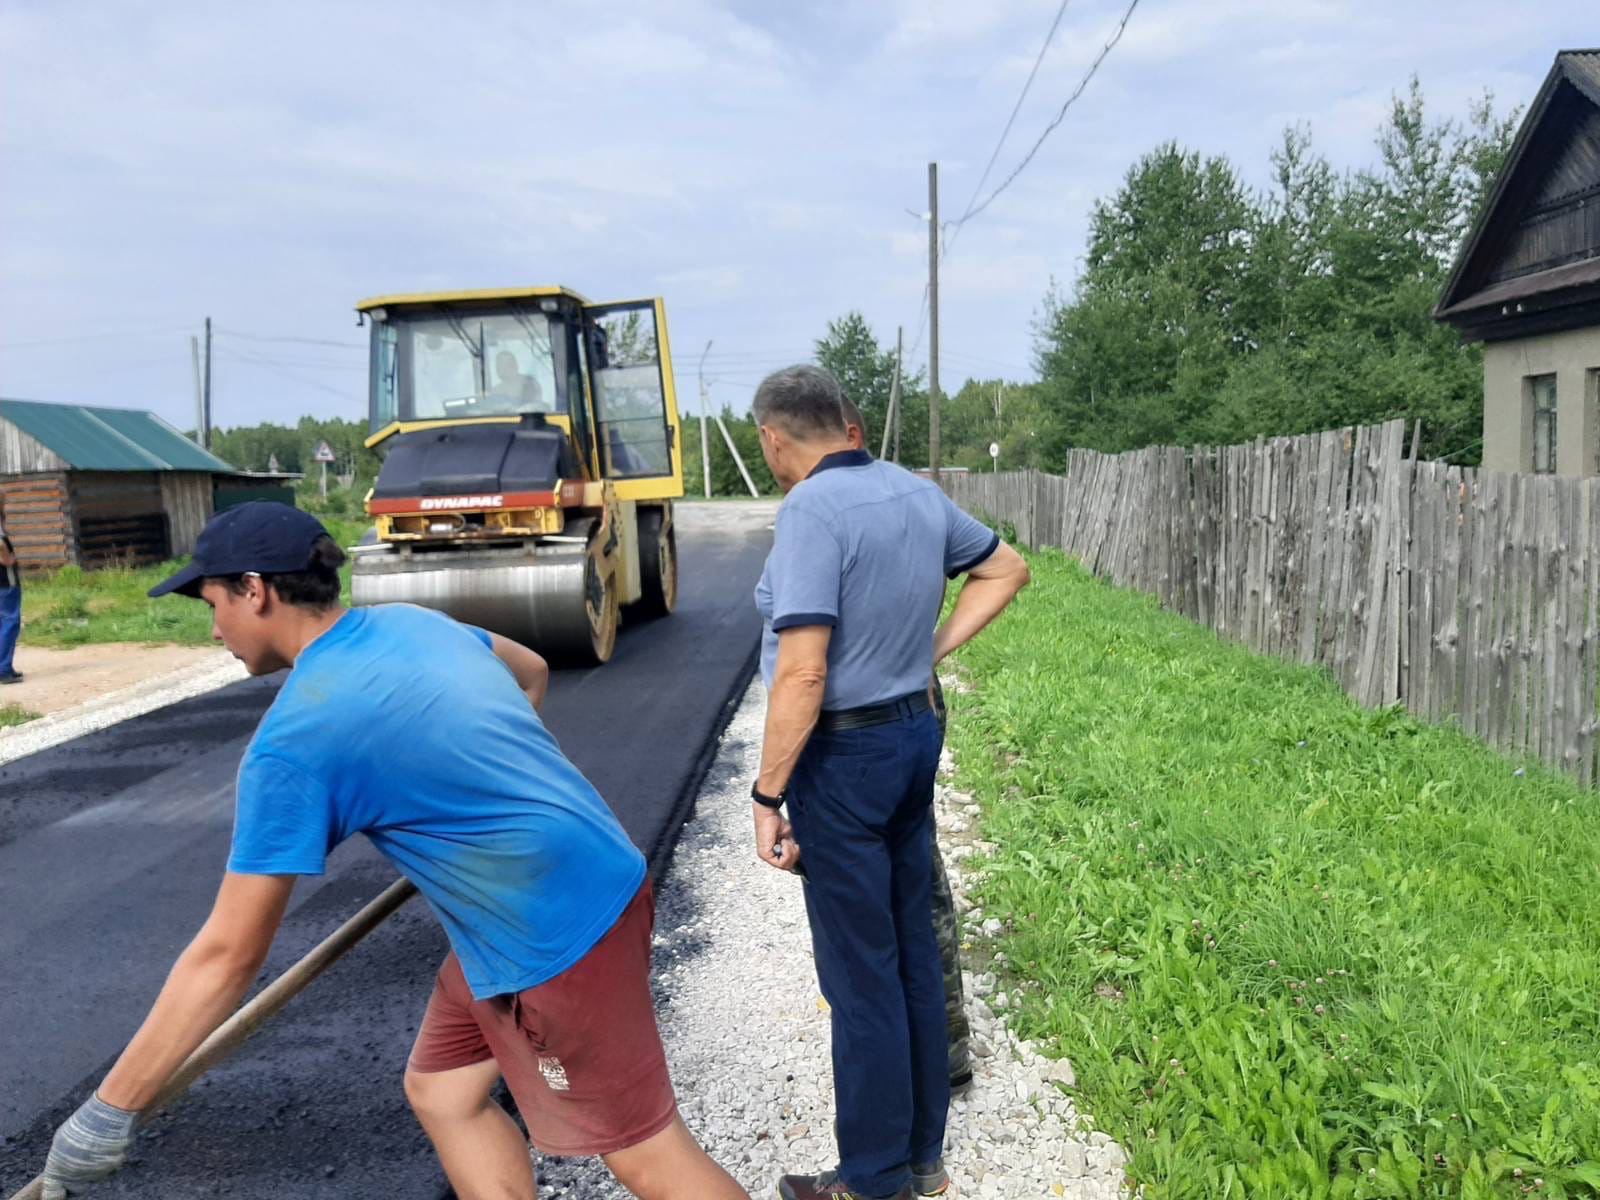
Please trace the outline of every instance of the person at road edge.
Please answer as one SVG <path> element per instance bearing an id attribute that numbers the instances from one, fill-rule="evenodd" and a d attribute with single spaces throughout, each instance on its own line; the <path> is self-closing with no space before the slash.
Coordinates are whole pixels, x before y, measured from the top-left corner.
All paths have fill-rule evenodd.
<path id="1" fill-rule="evenodd" d="M 47 1200 L 74 1193 L 122 1165 L 141 1113 L 180 1064 L 235 1008 L 262 967 L 299 875 L 322 875 L 329 851 L 359 831 L 419 888 L 444 927 L 452 948 L 440 969 L 404 1076 L 406 1095 L 461 1200 L 533 1200 L 536 1185 L 527 1142 L 491 1092 L 503 1076 L 536 1146 L 550 1155 L 600 1155 L 619 1181 L 639 1197 L 748 1200 L 747 1193 L 704 1153 L 679 1116 L 657 1028 L 648 978 L 654 903 L 645 861 L 595 790 L 563 755 L 537 714 L 549 681 L 545 660 L 524 646 L 424 608 L 398 604 L 346 610 L 339 602 L 341 551 L 314 517 L 284 505 L 253 501 L 211 518 L 188 566 L 150 591 L 200 597 L 213 609 L 214 635 L 256 676 L 292 668 L 246 751 L 239 771 L 232 850 L 212 913 L 173 968 L 148 1017 L 98 1088 L 56 1132 L 43 1174 Z"/>
<path id="2" fill-rule="evenodd" d="M 782 1200 L 894 1198 L 939 1194 L 949 1184 L 941 1159 L 949 1092 L 944 991 L 930 901 L 932 799 L 941 735 L 929 698 L 933 665 L 984 629 L 1028 582 L 1022 557 L 932 485 L 851 445 L 842 391 L 831 373 L 798 365 L 766 377 L 752 402 L 765 460 L 785 495 L 756 599 L 764 623 L 762 665 L 768 700 L 760 767 L 751 791 L 757 856 L 773 867 L 794 871 L 804 853 L 806 902 L 819 983 L 830 1008 L 839 1159 L 836 1167 L 814 1175 L 785 1174 L 778 1185 Z M 937 623 L 946 578 L 969 576 L 946 623 Z"/>

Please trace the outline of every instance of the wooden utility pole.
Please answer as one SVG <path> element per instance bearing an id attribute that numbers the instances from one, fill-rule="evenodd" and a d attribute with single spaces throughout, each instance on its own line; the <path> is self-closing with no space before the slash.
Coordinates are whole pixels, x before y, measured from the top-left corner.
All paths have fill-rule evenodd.
<path id="1" fill-rule="evenodd" d="M 205 413 L 198 341 L 197 335 L 190 335 L 191 353 L 196 406 L 195 421 L 195 441 L 197 445 L 204 446 L 204 417 Z"/>
<path id="2" fill-rule="evenodd" d="M 211 400 L 212 392 L 212 324 L 211 319 L 208 315 L 205 319 L 204 336 L 205 340 L 204 357 L 202 420 L 200 435 L 202 447 L 209 450 L 211 446 L 212 408 Z"/>
<path id="3" fill-rule="evenodd" d="M 929 360 L 929 457 L 930 477 L 937 483 L 940 477 L 940 435 L 939 416 L 940 400 L 938 366 L 939 362 L 938 317 L 938 257 L 939 237 L 937 163 L 929 163 L 928 168 L 929 206 L 929 313 L 930 327 Z"/>
<path id="4" fill-rule="evenodd" d="M 705 358 L 712 346 L 714 339 L 709 339 L 702 354 L 697 372 L 699 390 L 700 408 L 701 445 L 704 488 L 704 499 L 711 499 L 711 483 L 707 418 L 707 391 L 703 375 L 703 369 Z"/>
<path id="5" fill-rule="evenodd" d="M 901 436 L 903 403 L 897 403 L 893 415 L 894 436 L 893 449 L 893 460 L 897 465 L 901 460 Z M 896 380 L 903 378 L 903 327 L 897 327 L 897 361 Z"/>
<path id="6" fill-rule="evenodd" d="M 898 415 L 900 390 L 901 384 L 903 327 L 897 327 L 897 346 L 896 359 L 880 448 L 879 459 L 887 459 L 891 426 L 898 432 L 899 419 Z M 898 437 L 896 437 L 896 458 L 898 458 Z"/>

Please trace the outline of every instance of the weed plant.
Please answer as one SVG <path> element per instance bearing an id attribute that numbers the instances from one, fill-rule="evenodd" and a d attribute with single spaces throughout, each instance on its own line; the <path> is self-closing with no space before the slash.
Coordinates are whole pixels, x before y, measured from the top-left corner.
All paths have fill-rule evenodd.
<path id="1" fill-rule="evenodd" d="M 39 714 L 31 711 L 13 703 L 0 703 L 0 729 L 20 725 L 39 718 Z"/>
<path id="2" fill-rule="evenodd" d="M 61 648 L 91 643 L 122 642 L 157 644 L 209 645 L 211 641 L 211 612 L 206 605 L 180 597 L 148 598 L 148 590 L 180 568 L 187 559 L 143 567 L 107 567 L 86 571 L 71 565 L 43 577 L 26 579 L 23 589 L 23 644 Z M 356 544 L 367 523 L 323 517 L 330 534 L 344 546 Z M 349 600 L 349 565 L 343 569 L 345 601 Z"/>
<path id="3" fill-rule="evenodd" d="M 1003 940 L 1021 1032 L 1055 1045 L 1075 1063 L 1082 1109 L 1131 1151 L 1131 1175 L 1147 1197 L 1492 1197 L 1600 1195 L 1600 823 L 1595 796 L 1531 763 L 1511 762 L 1455 731 L 1421 725 L 1398 709 L 1364 712 L 1323 672 L 1260 658 L 1048 552 L 1033 557 L 1034 582 L 1005 617 L 958 656 L 971 689 L 951 695 L 959 783 L 982 800 L 984 836 L 999 846 L 981 873 L 977 901 L 1007 924 Z"/>

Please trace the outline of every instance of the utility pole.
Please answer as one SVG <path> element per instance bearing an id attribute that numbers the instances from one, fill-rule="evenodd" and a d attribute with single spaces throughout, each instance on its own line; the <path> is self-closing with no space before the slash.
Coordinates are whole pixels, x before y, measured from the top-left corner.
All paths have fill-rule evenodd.
<path id="1" fill-rule="evenodd" d="M 882 460 L 887 458 L 891 425 L 898 431 L 899 403 L 902 363 L 901 365 L 903 327 L 897 327 L 897 346 L 896 359 L 878 459 Z M 898 438 L 896 438 L 896 455 L 898 458 Z"/>
<path id="2" fill-rule="evenodd" d="M 211 402 L 212 388 L 212 324 L 211 319 L 208 315 L 205 319 L 204 335 L 205 340 L 202 417 L 202 424 L 200 434 L 202 448 L 209 450 L 211 446 L 212 406 Z"/>
<path id="3" fill-rule="evenodd" d="M 929 307 L 930 327 L 929 360 L 929 455 L 930 478 L 937 484 L 940 479 L 939 377 L 938 373 L 939 357 L 938 251 L 939 237 L 937 163 L 928 163 L 929 205 Z"/>
<path id="4" fill-rule="evenodd" d="M 893 460 L 897 465 L 901 460 L 901 433 L 903 404 L 897 403 L 894 408 L 893 419 L 894 432 L 893 453 Z M 897 358 L 896 381 L 903 377 L 903 327 L 897 327 Z"/>
<path id="5" fill-rule="evenodd" d="M 709 339 L 702 354 L 697 372 L 699 386 L 700 406 L 701 444 L 704 488 L 704 498 L 711 499 L 711 485 L 707 415 L 707 390 L 703 375 L 704 361 L 712 346 L 714 339 Z"/>
<path id="6" fill-rule="evenodd" d="M 196 405 L 195 422 L 195 443 L 204 446 L 204 404 L 198 342 L 197 336 L 190 335 L 191 354 Z"/>

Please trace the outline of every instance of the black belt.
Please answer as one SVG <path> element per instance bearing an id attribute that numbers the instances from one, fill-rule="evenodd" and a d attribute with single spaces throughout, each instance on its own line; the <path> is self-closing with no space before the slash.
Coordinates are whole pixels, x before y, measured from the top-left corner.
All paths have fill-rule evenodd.
<path id="1" fill-rule="evenodd" d="M 885 703 L 843 710 L 823 711 L 819 716 L 816 728 L 820 733 L 836 732 L 873 726 L 911 717 L 929 710 L 931 705 L 926 691 L 913 693 Z"/>

